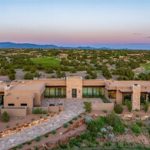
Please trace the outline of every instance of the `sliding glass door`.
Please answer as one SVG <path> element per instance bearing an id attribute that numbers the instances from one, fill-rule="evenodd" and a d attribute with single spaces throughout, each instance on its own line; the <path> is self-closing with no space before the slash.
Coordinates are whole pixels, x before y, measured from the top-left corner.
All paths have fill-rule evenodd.
<path id="1" fill-rule="evenodd" d="M 93 98 L 100 97 L 102 94 L 102 88 L 100 87 L 83 87 L 83 97 L 87 98 L 85 97 L 89 98 Z"/>
<path id="2" fill-rule="evenodd" d="M 66 96 L 66 88 L 64 87 L 46 87 L 45 91 L 45 95 L 44 93 L 45 97 L 52 98 L 65 98 Z"/>

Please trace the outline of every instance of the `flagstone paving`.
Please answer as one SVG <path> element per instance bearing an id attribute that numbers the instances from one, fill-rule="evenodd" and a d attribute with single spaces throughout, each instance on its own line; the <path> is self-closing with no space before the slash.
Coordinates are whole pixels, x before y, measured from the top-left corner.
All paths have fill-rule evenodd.
<path id="1" fill-rule="evenodd" d="M 17 133 L 11 135 L 5 136 L 7 137 L 0 138 L 0 150 L 7 150 L 20 144 L 24 143 L 33 139 L 37 137 L 45 134 L 53 130 L 55 130 L 60 127 L 64 125 L 63 124 L 71 120 L 75 117 L 79 115 L 84 112 L 83 106 L 83 102 L 79 100 L 73 100 L 75 101 L 70 100 L 72 101 L 66 101 L 65 104 L 65 110 L 59 114 L 59 115 L 49 119 L 48 121 L 35 126 L 33 126 Z"/>

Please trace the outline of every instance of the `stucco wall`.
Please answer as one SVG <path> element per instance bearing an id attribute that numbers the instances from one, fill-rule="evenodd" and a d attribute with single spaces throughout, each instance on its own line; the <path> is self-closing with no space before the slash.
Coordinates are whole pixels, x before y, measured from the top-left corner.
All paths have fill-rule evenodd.
<path id="1" fill-rule="evenodd" d="M 140 110 L 140 102 L 141 90 L 141 86 L 139 85 L 133 85 L 132 89 L 133 87 L 132 101 L 132 110 Z"/>
<path id="2" fill-rule="evenodd" d="M 96 101 L 95 101 L 93 102 L 92 103 L 92 110 L 101 111 L 106 111 L 110 112 L 113 111 L 114 107 L 114 103 L 104 103 Z"/>
<path id="3" fill-rule="evenodd" d="M 82 99 L 82 77 L 67 77 L 66 82 L 66 93 L 67 99 L 71 99 L 72 97 L 72 89 L 77 89 L 77 99 Z"/>
<path id="4" fill-rule="evenodd" d="M 27 115 L 27 109 L 25 108 L 2 108 L 1 111 L 1 115 L 5 110 L 10 116 L 14 116 L 23 117 Z"/>
<path id="5" fill-rule="evenodd" d="M 14 105 L 14 107 L 20 107 L 21 105 L 21 103 L 26 103 L 28 108 L 30 108 L 30 110 L 33 106 L 33 97 L 22 97 L 24 96 L 20 97 L 14 96 L 9 97 L 9 95 L 7 96 L 5 96 L 4 105 L 4 107 L 9 107 L 8 104 L 13 103 Z"/>
<path id="6" fill-rule="evenodd" d="M 116 92 L 116 103 L 118 104 L 122 104 L 123 98 L 122 94 L 118 89 Z"/>
<path id="7" fill-rule="evenodd" d="M 16 107 L 21 107 L 21 103 L 24 103 L 28 105 L 26 106 L 28 111 L 31 112 L 32 111 L 33 103 L 33 97 L 27 97 L 22 95 L 21 97 L 18 97 L 14 95 L 12 96 L 7 95 L 9 96 L 5 96 L 4 105 L 4 107 L 9 108 L 9 107 L 13 109 L 11 111 L 15 110 Z M 10 104 L 14 104 L 14 106 L 9 106 L 7 105 Z M 13 108 L 14 107 L 14 110 Z"/>

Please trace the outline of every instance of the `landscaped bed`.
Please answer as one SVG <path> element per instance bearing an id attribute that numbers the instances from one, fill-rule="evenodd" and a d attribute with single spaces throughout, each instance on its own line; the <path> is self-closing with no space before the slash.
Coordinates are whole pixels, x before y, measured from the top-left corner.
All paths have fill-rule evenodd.
<path id="1" fill-rule="evenodd" d="M 85 149 L 89 148 L 93 149 L 95 148 L 104 149 L 127 150 L 125 149 L 140 150 L 149 150 L 150 146 L 150 129 L 149 127 L 150 119 L 142 120 L 143 113 L 147 116 L 146 112 L 136 112 L 136 111 L 131 113 L 118 115 L 114 113 L 100 112 L 100 114 L 95 114 L 97 113 L 92 111 L 91 113 L 86 113 L 81 115 L 66 123 L 60 128 L 56 130 L 39 137 L 38 137 L 33 140 L 21 145 L 17 146 L 18 149 L 27 150 L 36 149 L 40 150 L 47 149 L 65 150 L 80 149 Z M 127 120 L 125 116 L 133 114 L 131 119 Z"/>
<path id="2" fill-rule="evenodd" d="M 128 149 L 139 150 L 149 150 L 150 148 L 150 143 L 149 126 L 146 126 L 143 122 L 143 124 L 139 121 L 128 122 L 124 122 L 119 116 L 114 113 L 112 113 L 102 117 L 98 117 L 93 120 L 92 117 L 90 121 L 89 117 L 86 122 L 87 124 L 87 130 L 77 138 L 74 138 L 69 141 L 70 142 L 65 145 L 60 145 L 58 149 L 62 150 L 63 149 L 91 149 L 105 149 L 124 150 Z"/>
<path id="3" fill-rule="evenodd" d="M 44 148 L 46 149 L 50 149 L 55 148 L 62 144 L 66 144 L 70 138 L 78 136 L 83 132 L 86 130 L 86 125 L 84 123 L 84 115 L 79 115 L 81 116 L 76 117 L 72 120 L 67 123 L 66 123 L 60 128 L 56 130 L 50 132 L 42 136 L 38 137 L 31 141 L 29 141 L 23 144 L 17 146 L 17 147 L 11 149 L 13 149 L 29 150 L 34 149 L 43 150 Z"/>
<path id="4" fill-rule="evenodd" d="M 29 122 L 28 122 L 21 124 L 17 123 L 16 126 L 13 127 L 11 126 L 10 127 L 8 122 L 7 126 L 9 128 L 7 128 L 4 130 L 0 132 L 0 138 L 13 134 L 14 134 L 21 131 L 25 129 L 39 124 L 47 121 L 50 117 L 53 117 L 57 114 L 55 113 L 50 113 L 52 114 L 42 115 L 39 117 L 39 119 L 34 120 L 34 118 L 31 118 L 33 119 Z M 11 124 L 10 122 L 10 126 Z"/>

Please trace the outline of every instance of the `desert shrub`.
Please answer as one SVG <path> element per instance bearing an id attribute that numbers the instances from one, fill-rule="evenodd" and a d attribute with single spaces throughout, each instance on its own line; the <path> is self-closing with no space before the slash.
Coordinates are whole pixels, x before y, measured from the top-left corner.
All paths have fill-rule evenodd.
<path id="1" fill-rule="evenodd" d="M 90 113 L 92 110 L 92 106 L 91 102 L 84 102 L 84 107 L 86 112 Z"/>
<path id="2" fill-rule="evenodd" d="M 50 134 L 54 134 L 52 135 L 56 134 L 56 130 L 54 130 L 50 132 L 52 133 Z"/>
<path id="3" fill-rule="evenodd" d="M 10 80 L 15 80 L 15 75 L 16 74 L 12 73 L 8 75 Z"/>
<path id="4" fill-rule="evenodd" d="M 120 114 L 123 112 L 123 108 L 122 105 L 118 104 L 117 103 L 114 107 L 114 109 L 115 113 Z"/>
<path id="5" fill-rule="evenodd" d="M 71 120 L 70 119 L 69 124 L 73 124 L 73 120 Z"/>
<path id="6" fill-rule="evenodd" d="M 29 80 L 34 78 L 34 74 L 30 72 L 28 72 L 24 75 L 24 79 L 27 79 L 25 80 L 29 79 Z"/>
<path id="7" fill-rule="evenodd" d="M 47 138 L 49 137 L 49 133 L 45 133 L 47 134 L 43 135 Z"/>
<path id="8" fill-rule="evenodd" d="M 146 128 L 150 136 L 150 127 L 148 125 Z"/>
<path id="9" fill-rule="evenodd" d="M 1 116 L 1 120 L 4 122 L 9 122 L 10 118 L 9 114 L 5 111 L 4 111 Z"/>
<path id="10" fill-rule="evenodd" d="M 131 101 L 126 101 L 126 105 L 128 109 L 128 110 L 130 113 L 132 109 L 132 105 Z"/>
<path id="11" fill-rule="evenodd" d="M 63 126 L 65 128 L 67 128 L 69 124 L 68 123 L 64 123 Z"/>
<path id="12" fill-rule="evenodd" d="M 135 122 L 137 123 L 136 124 L 140 127 L 144 126 L 143 125 L 143 122 L 140 120 L 139 120 Z"/>
<path id="13" fill-rule="evenodd" d="M 34 146 L 34 150 L 38 150 L 40 149 L 36 146 Z"/>
<path id="14" fill-rule="evenodd" d="M 149 108 L 149 103 L 147 102 L 143 105 L 144 107 L 144 111 L 147 112 Z"/>
<path id="15" fill-rule="evenodd" d="M 140 134 L 141 132 L 141 127 L 136 123 L 135 123 L 131 125 L 131 129 L 133 133 L 134 132 L 136 134 Z"/>
<path id="16" fill-rule="evenodd" d="M 36 137 L 35 140 L 37 142 L 39 142 L 41 139 L 41 137 Z"/>
<path id="17" fill-rule="evenodd" d="M 30 144 L 33 142 L 29 141 L 27 143 L 28 145 L 32 145 Z"/>
<path id="18" fill-rule="evenodd" d="M 93 121 L 93 118 L 90 116 L 85 116 L 84 119 L 85 123 L 87 124 L 92 121 Z"/>
<path id="19" fill-rule="evenodd" d="M 108 114 L 106 117 L 106 120 L 107 124 L 108 124 L 113 127 L 113 130 L 118 133 L 123 133 L 125 130 L 125 126 L 119 116 L 118 116 L 114 113 L 110 113 L 112 114 Z"/>
<path id="20" fill-rule="evenodd" d="M 106 123 L 105 117 L 100 117 L 95 120 L 91 120 L 91 121 L 87 123 L 87 127 L 90 132 L 97 133 L 99 130 L 100 132 L 100 130 Z"/>
<path id="21" fill-rule="evenodd" d="M 23 145 L 21 144 L 17 146 L 18 149 L 22 149 Z"/>
<path id="22" fill-rule="evenodd" d="M 40 108 L 34 108 L 32 111 L 33 114 L 46 114 L 48 112 L 44 110 L 43 110 Z"/>
<path id="23" fill-rule="evenodd" d="M 73 120 L 77 120 L 78 118 L 79 117 L 74 117 Z"/>

